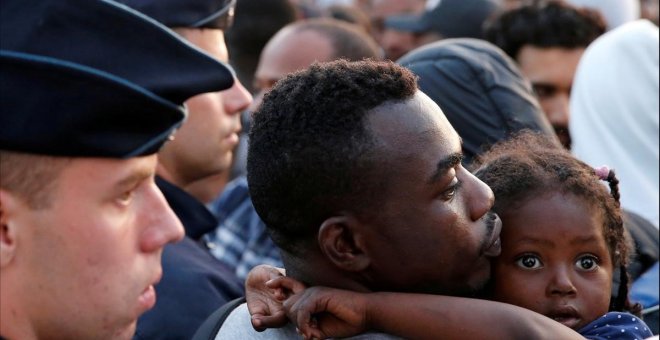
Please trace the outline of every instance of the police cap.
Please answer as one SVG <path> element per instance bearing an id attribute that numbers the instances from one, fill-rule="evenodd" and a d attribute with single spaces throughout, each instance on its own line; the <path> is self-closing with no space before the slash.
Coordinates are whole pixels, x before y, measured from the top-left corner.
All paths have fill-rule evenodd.
<path id="1" fill-rule="evenodd" d="M 3 0 L 0 6 L 0 108 L 0 149 L 31 153 L 75 157 L 79 156 L 124 158 L 155 153 L 182 122 L 185 117 L 184 101 L 193 95 L 227 89 L 233 85 L 233 73 L 227 66 L 187 43 L 166 27 L 127 7 L 110 1 L 68 0 Z"/>
<path id="2" fill-rule="evenodd" d="M 151 17 L 169 27 L 226 29 L 230 27 L 233 19 L 236 0 L 117 0 Z"/>

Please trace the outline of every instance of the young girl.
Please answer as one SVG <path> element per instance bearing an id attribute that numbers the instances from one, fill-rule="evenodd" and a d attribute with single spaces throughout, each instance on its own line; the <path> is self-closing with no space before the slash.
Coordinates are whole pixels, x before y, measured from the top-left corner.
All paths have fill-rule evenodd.
<path id="1" fill-rule="evenodd" d="M 643 339 L 653 335 L 637 316 L 622 311 L 638 313 L 641 306 L 628 302 L 628 281 L 626 271 L 628 251 L 619 204 L 618 183 L 613 171 L 603 168 L 595 170 L 536 135 L 527 133 L 497 145 L 479 159 L 475 174 L 493 189 L 496 199 L 494 209 L 504 222 L 501 236 L 502 252 L 493 265 L 493 283 L 489 290 L 491 299 L 526 308 L 555 320 L 591 339 Z M 472 337 L 491 338 L 495 329 L 514 328 L 516 320 L 502 320 L 496 315 L 483 315 L 493 310 L 493 302 L 442 296 L 390 293 L 359 293 L 319 287 L 303 290 L 301 285 L 291 278 L 281 277 L 268 283 L 268 287 L 294 291 L 283 304 L 290 319 L 295 321 L 304 336 L 318 338 L 353 335 L 369 329 L 411 338 L 459 337 L 469 333 Z M 619 272 L 620 284 L 612 298 L 612 280 L 616 268 Z M 611 195 L 602 183 L 601 179 L 609 182 Z"/>

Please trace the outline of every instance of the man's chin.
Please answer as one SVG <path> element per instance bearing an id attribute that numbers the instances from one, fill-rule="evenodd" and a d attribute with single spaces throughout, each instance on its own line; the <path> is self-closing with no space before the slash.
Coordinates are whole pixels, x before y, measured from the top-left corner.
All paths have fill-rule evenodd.
<path id="1" fill-rule="evenodd" d="M 120 330 L 119 329 L 113 338 L 113 339 L 128 340 L 133 338 L 135 334 L 136 330 L 137 320 L 136 320 L 126 327 Z"/>

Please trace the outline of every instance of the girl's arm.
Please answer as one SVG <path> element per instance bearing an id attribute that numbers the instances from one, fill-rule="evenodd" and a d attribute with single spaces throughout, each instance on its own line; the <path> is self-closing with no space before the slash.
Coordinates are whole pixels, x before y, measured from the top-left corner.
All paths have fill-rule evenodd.
<path id="1" fill-rule="evenodd" d="M 424 339 L 579 339 L 585 340 L 581 335 L 569 328 L 542 315 L 523 308 L 508 304 L 485 300 L 432 295 L 397 293 L 362 293 L 319 287 L 313 287 L 291 296 L 285 301 L 284 306 L 289 318 L 295 322 L 303 335 L 307 338 L 343 337 L 362 333 L 369 330 L 382 332 L 407 338 Z M 287 278 L 273 280 L 287 287 Z"/>
<path id="2" fill-rule="evenodd" d="M 282 306 L 282 302 L 287 296 L 282 288 L 275 287 L 271 288 L 266 285 L 271 280 L 285 275 L 284 269 L 265 265 L 260 265 L 249 271 L 245 284 L 245 293 L 247 305 L 251 318 L 251 322 L 255 330 L 262 331 L 268 328 L 276 328 L 284 326 L 288 323 L 285 312 Z"/>

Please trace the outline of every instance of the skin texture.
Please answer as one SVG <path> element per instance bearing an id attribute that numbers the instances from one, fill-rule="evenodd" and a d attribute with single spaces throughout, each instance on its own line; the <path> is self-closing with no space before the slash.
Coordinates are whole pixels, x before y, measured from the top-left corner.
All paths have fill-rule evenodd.
<path id="1" fill-rule="evenodd" d="M 585 213 L 593 210 L 576 196 L 556 193 L 535 198 L 509 213 L 503 214 L 504 227 L 502 233 L 503 252 L 496 260 L 494 266 L 495 289 L 494 287 L 494 300 L 514 304 L 538 312 L 577 330 L 606 313 L 609 307 L 613 267 L 609 250 L 603 234 L 603 223 L 601 215 Z"/>
<path id="2" fill-rule="evenodd" d="M 560 48 L 543 48 L 527 45 L 521 49 L 516 58 L 522 72 L 531 82 L 543 110 L 558 136 L 561 142 L 566 148 L 570 148 L 570 137 L 568 133 L 568 123 L 570 114 L 569 107 L 569 99 L 574 76 L 579 61 L 585 48 L 568 49 Z"/>
<path id="3" fill-rule="evenodd" d="M 257 69 L 255 73 L 255 82 L 254 87 L 258 92 L 250 109 L 254 110 L 260 104 L 264 94 L 267 91 L 279 80 L 288 74 L 300 70 L 305 69 L 315 61 L 321 62 L 330 60 L 334 58 L 334 52 L 331 43 L 327 37 L 313 30 L 306 30 L 295 32 L 291 27 L 287 27 L 278 32 L 273 38 L 271 38 L 262 51 Z"/>
<path id="4" fill-rule="evenodd" d="M 183 237 L 183 228 L 167 204 L 154 182 L 156 155 L 127 159 L 74 158 L 55 180 L 52 203 L 47 207 L 35 210 L 30 208 L 15 194 L 4 189 L 0 190 L 2 236 L 0 244 L 2 271 L 0 276 L 2 308 L 1 334 L 11 339 L 46 339 L 54 337 L 66 339 L 130 339 L 133 335 L 138 316 L 154 305 L 155 299 L 154 285 L 161 277 L 161 255 L 164 244 L 177 241 Z"/>
<path id="5" fill-rule="evenodd" d="M 158 174 L 169 181 L 180 187 L 184 187 L 197 180 L 218 174 L 229 169 L 232 161 L 233 151 L 238 142 L 238 134 L 241 130 L 240 113 L 248 107 L 251 101 L 251 96 L 236 78 L 234 86 L 224 91 L 198 95 L 189 99 L 186 103 L 189 113 L 187 120 L 178 131 L 174 140 L 166 144 L 159 153 L 159 165 Z M 217 59 L 224 62 L 229 60 L 222 30 L 210 29 L 197 29 L 179 28 L 175 30 L 191 43 Z"/>
<path id="6" fill-rule="evenodd" d="M 489 278 L 490 265 L 488 256 L 495 256 L 499 254 L 485 254 L 484 250 L 496 239 L 499 231 L 495 215 L 487 214 L 494 201 L 493 194 L 489 187 L 475 177 L 461 165 L 461 143 L 457 134 L 435 103 L 419 90 L 412 99 L 399 103 L 383 105 L 374 109 L 368 117 L 368 126 L 378 141 L 382 162 L 378 167 L 389 171 L 382 173 L 382 182 L 387 184 L 387 198 L 378 213 L 361 223 L 362 243 L 371 263 L 363 275 L 367 277 L 369 290 L 389 290 L 419 292 L 429 292 L 459 295 L 481 288 Z"/>

